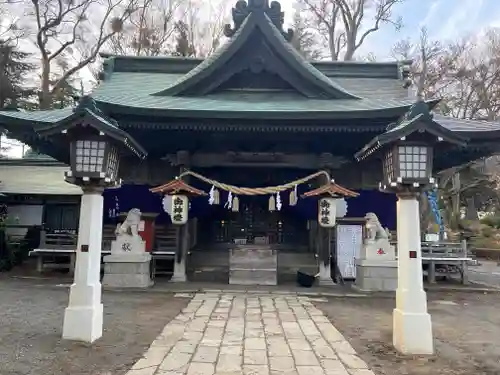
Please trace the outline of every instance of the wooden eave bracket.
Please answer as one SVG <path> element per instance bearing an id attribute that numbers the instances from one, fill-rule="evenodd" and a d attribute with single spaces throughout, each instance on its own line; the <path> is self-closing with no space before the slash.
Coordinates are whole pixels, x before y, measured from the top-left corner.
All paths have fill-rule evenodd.
<path id="1" fill-rule="evenodd" d="M 180 179 L 176 179 L 167 183 L 150 189 L 151 193 L 160 193 L 166 195 L 171 195 L 180 194 L 187 195 L 192 197 L 201 196 L 207 196 L 208 194 L 202 190 L 196 188 L 186 183 Z"/>
<path id="2" fill-rule="evenodd" d="M 317 197 L 327 196 L 336 197 L 355 197 L 359 196 L 359 193 L 353 191 L 343 187 L 339 185 L 332 181 L 330 183 L 309 191 L 301 195 L 302 198 Z"/>

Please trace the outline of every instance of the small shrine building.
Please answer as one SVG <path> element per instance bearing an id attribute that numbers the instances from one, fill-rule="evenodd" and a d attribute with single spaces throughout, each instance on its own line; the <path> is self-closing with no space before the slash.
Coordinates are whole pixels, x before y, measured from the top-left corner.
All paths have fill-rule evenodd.
<path id="1" fill-rule="evenodd" d="M 148 248 L 178 246 L 177 234 L 162 206 L 162 196 L 150 192 L 151 188 L 164 184 L 187 170 L 225 184 L 250 188 L 280 185 L 322 171 L 327 171 L 335 183 L 359 194 L 356 198 L 348 198 L 345 223 L 358 223 L 369 212 L 375 213 L 384 227 L 394 230 L 396 225 L 396 196 L 378 192 L 378 184 L 382 179 L 382 162 L 379 157 L 358 161 L 353 156 L 373 139 L 397 128 L 403 120 L 432 122 L 447 134 L 457 134 L 466 141 L 465 146 L 434 151 L 434 170 L 437 171 L 496 153 L 500 144 L 500 124 L 457 120 L 431 114 L 438 100 L 419 102 L 410 93 L 409 62 L 345 62 L 307 61 L 290 43 L 292 32 L 283 30 L 283 15 L 278 3 L 250 1 L 246 4 L 240 1 L 233 11 L 234 26 L 226 26 L 227 41 L 207 59 L 164 57 L 105 56 L 99 84 L 90 95 L 82 98 L 74 108 L 34 111 L 0 111 L 0 126 L 8 130 L 10 136 L 63 163 L 71 164 L 69 143 L 60 138 L 39 135 L 41 129 L 62 129 L 69 123 L 88 122 L 127 144 L 136 155 L 120 155 L 118 174 L 123 187 L 104 191 L 104 223 L 116 225 L 117 214 L 137 207 L 155 220 L 157 235 Z M 269 196 L 239 196 L 238 210 L 227 209 L 228 193 L 220 189 L 219 205 L 209 203 L 207 196 L 192 199 L 189 216 L 191 252 L 187 267 L 193 278 L 206 271 L 216 277 L 222 273 L 227 280 L 227 250 L 236 242 L 243 244 L 267 244 L 279 252 L 279 262 L 284 268 L 317 267 L 312 235 L 317 219 L 317 205 L 313 200 L 299 199 L 296 205 L 289 205 L 289 192 L 279 195 L 281 209 L 269 210 Z M 86 169 L 99 162 L 99 154 L 90 154 L 78 161 Z M 208 193 L 213 185 L 191 176 L 188 183 Z M 317 180 L 297 185 L 297 197 L 317 186 Z M 343 250 L 337 248 L 337 258 Z"/>

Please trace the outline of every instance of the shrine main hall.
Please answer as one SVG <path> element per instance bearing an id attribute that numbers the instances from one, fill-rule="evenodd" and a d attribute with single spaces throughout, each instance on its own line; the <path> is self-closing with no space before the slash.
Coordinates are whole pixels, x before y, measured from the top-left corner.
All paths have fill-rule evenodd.
<path id="1" fill-rule="evenodd" d="M 304 195 L 328 182 L 345 191 L 342 207 L 337 209 L 337 226 L 331 239 L 334 244 L 332 254 L 340 272 L 346 279 L 355 275 L 354 259 L 363 243 L 365 216 L 374 212 L 383 228 L 396 229 L 396 195 L 379 191 L 379 182 L 384 180 L 381 156 L 355 158 L 361 150 L 374 151 L 388 139 L 409 137 L 413 132 L 431 134 L 455 147 L 435 147 L 432 154 L 410 153 L 417 173 L 424 173 L 425 157 L 432 158 L 434 172 L 496 153 L 500 141 L 500 124 L 454 119 L 432 113 L 440 100 L 418 100 L 411 93 L 409 61 L 392 62 L 308 61 L 291 45 L 292 32 L 283 29 L 283 16 L 278 2 L 240 1 L 233 10 L 233 24 L 224 30 L 228 40 L 206 59 L 174 57 L 145 57 L 105 55 L 99 83 L 90 95 L 80 98 L 74 107 L 35 111 L 13 110 L 0 112 L 0 126 L 7 130 L 9 137 L 15 138 L 51 159 L 49 165 L 74 167 L 75 173 L 89 173 L 86 179 L 103 178 L 104 198 L 102 217 L 105 237 L 120 222 L 120 214 L 135 208 L 140 210 L 147 225 L 146 251 L 176 252 L 181 245 L 180 232 L 164 208 L 163 195 L 150 191 L 189 171 L 183 181 L 204 194 L 190 198 L 186 261 L 179 270 L 181 279 L 226 281 L 230 278 L 228 252 L 237 245 L 241 249 L 265 246 L 277 254 L 278 280 L 294 278 L 298 268 L 315 274 L 318 269 L 318 252 L 315 241 L 318 225 L 317 198 Z M 74 202 L 64 222 L 54 220 L 44 227 L 46 234 L 79 230 L 79 202 Z M 284 189 L 271 189 L 265 194 L 235 194 L 224 187 L 248 188 L 277 187 L 296 181 Z M 80 129 L 93 129 L 95 137 L 80 141 L 81 153 L 76 155 L 69 134 L 78 137 Z M 95 136 L 106 136 L 114 146 L 109 153 Z M 319 171 L 335 182 L 319 178 L 303 180 Z"/>

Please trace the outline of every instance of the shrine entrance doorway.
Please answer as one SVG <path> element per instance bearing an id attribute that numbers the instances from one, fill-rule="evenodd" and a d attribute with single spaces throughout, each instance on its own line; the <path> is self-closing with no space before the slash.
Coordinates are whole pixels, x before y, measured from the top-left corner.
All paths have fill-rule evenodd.
<path id="1" fill-rule="evenodd" d="M 299 215 L 293 207 L 284 207 L 279 211 L 269 212 L 268 203 L 266 197 L 244 197 L 240 202 L 239 212 L 233 212 L 222 205 L 215 205 L 208 208 L 210 213 L 199 219 L 198 225 L 199 231 L 199 237 L 203 244 L 207 245 L 224 244 L 253 244 L 258 245 L 268 244 L 282 247 L 303 246 L 307 245 L 308 232 L 307 227 L 307 220 Z"/>
<path id="2" fill-rule="evenodd" d="M 198 218 L 198 233 L 199 243 L 209 247 L 234 244 L 247 245 L 270 245 L 274 247 L 295 249 L 307 248 L 308 240 L 308 229 L 307 218 L 294 206 L 288 205 L 288 198 L 282 193 L 283 203 L 280 210 L 269 211 L 269 195 L 259 196 L 238 196 L 239 202 L 239 209 L 235 212 L 227 207 L 227 193 L 222 193 L 220 199 L 220 203 L 216 205 L 207 205 L 205 213 Z M 208 170 L 201 172 L 205 175 L 215 176 L 216 179 L 239 186 L 271 186 L 280 184 L 288 180 L 292 180 L 305 173 L 299 170 L 296 175 L 284 176 L 276 170 L 269 168 L 244 168 L 244 174 L 236 172 L 233 168 L 225 168 L 216 170 Z"/>

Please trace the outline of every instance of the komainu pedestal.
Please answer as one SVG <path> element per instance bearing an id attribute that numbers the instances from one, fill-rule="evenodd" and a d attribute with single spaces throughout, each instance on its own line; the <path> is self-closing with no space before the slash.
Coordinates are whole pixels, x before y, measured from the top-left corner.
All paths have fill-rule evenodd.
<path id="1" fill-rule="evenodd" d="M 102 284 L 109 287 L 130 288 L 146 288 L 153 285 L 150 272 L 151 255 L 145 251 L 145 243 L 138 233 L 138 228 L 141 216 L 141 212 L 137 209 L 130 210 L 124 223 L 118 225 L 115 233 L 117 238 L 112 242 L 111 249 L 111 255 L 104 257 L 105 267 Z"/>
<path id="2" fill-rule="evenodd" d="M 373 212 L 366 215 L 367 223 L 367 237 L 364 242 L 359 259 L 356 259 L 356 276 L 355 287 L 360 290 L 367 291 L 395 291 L 397 287 L 398 277 L 398 266 L 395 253 L 395 247 L 389 243 L 389 234 L 382 227 L 377 217 Z"/>

